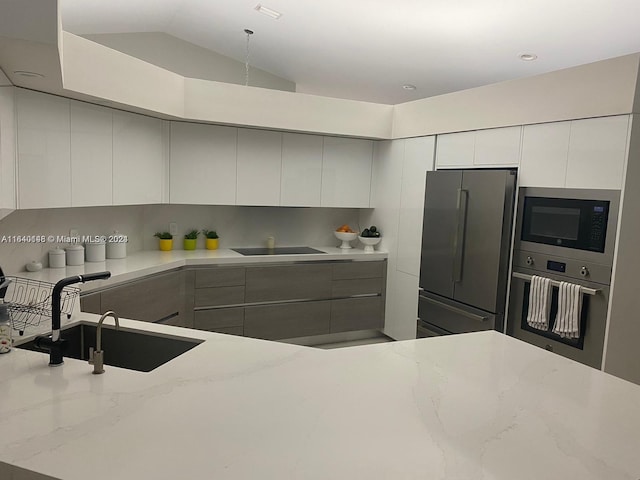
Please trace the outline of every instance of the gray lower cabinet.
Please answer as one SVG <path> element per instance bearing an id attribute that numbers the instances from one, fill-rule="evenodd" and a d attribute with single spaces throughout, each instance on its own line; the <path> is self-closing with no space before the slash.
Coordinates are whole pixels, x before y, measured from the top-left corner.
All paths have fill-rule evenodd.
<path id="1" fill-rule="evenodd" d="M 331 325 L 330 329 L 331 333 L 335 333 L 360 330 L 376 329 L 380 329 L 384 327 L 383 305 L 381 297 L 365 297 L 361 298 L 352 298 L 333 300 L 331 302 Z"/>
<path id="2" fill-rule="evenodd" d="M 244 307 L 236 307 L 234 308 L 225 308 L 202 310 L 194 311 L 194 328 L 200 330 L 244 336 Z"/>
<path id="3" fill-rule="evenodd" d="M 81 297 L 81 307 L 82 311 L 99 314 L 112 310 L 121 317 L 150 322 L 184 326 L 180 315 L 184 313 L 184 271 L 174 271 L 145 278 L 103 290 L 99 292 Z"/>
<path id="4" fill-rule="evenodd" d="M 194 267 L 152 276 L 81 297 L 81 307 L 84 312 L 101 313 L 112 308 L 122 317 L 188 327 L 207 331 L 273 340 L 285 339 L 351 331 L 383 328 L 386 275 L 386 261 L 366 261 L 360 262 L 339 261 L 328 262 L 264 265 Z"/>
<path id="5" fill-rule="evenodd" d="M 327 334 L 330 330 L 331 301 L 311 301 L 307 302 L 254 306 L 245 307 L 244 336 L 273 340 Z"/>
<path id="6" fill-rule="evenodd" d="M 331 297 L 332 265 L 327 263 L 320 263 L 316 264 L 301 264 L 255 267 L 247 267 L 245 301 L 249 303 L 272 301 L 326 299 Z"/>
<path id="7" fill-rule="evenodd" d="M 216 287 L 196 288 L 194 296 L 194 306 L 197 307 L 235 305 L 243 304 L 245 301 L 245 286 L 222 286 L 220 287 Z"/>

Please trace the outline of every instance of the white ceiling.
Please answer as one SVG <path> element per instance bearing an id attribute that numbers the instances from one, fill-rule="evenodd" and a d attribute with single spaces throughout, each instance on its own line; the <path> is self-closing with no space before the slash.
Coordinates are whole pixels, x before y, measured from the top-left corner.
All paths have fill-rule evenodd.
<path id="1" fill-rule="evenodd" d="M 533 75 L 640 51 L 640 0 L 270 0 L 61 0 L 63 29 L 76 34 L 143 32 L 161 31 L 244 62 L 245 53 L 245 27 L 255 31 L 251 39 L 251 65 L 296 82 L 298 92 L 384 103 L 394 104 L 515 78 Z M 274 20 L 253 10 L 258 3 L 282 13 L 282 18 Z M 518 59 L 521 53 L 535 53 L 539 58 L 531 63 Z M 418 87 L 412 93 L 401 88 L 406 82 Z"/>

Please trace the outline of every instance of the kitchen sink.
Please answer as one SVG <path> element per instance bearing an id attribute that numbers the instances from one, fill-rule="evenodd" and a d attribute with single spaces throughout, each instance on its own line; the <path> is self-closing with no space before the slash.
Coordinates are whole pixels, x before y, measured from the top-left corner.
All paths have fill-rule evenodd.
<path id="1" fill-rule="evenodd" d="M 201 340 L 161 336 L 153 333 L 139 331 L 117 330 L 108 326 L 102 326 L 102 349 L 104 353 L 104 364 L 112 366 L 144 372 L 149 372 L 195 347 L 203 341 Z M 81 324 L 62 330 L 61 335 L 67 342 L 63 357 L 85 360 L 89 360 L 89 347 L 95 347 L 96 341 L 96 326 L 92 324 Z M 40 351 L 33 340 L 16 346 L 18 348 L 34 351 Z"/>

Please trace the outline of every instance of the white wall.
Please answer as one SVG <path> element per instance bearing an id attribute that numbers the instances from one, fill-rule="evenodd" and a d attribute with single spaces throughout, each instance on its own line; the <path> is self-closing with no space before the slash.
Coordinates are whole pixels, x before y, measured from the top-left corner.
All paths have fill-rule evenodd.
<path id="1" fill-rule="evenodd" d="M 10 86 L 12 85 L 10 81 L 6 76 L 2 70 L 0 68 L 0 86 Z"/>
<path id="2" fill-rule="evenodd" d="M 10 213 L 16 206 L 15 176 L 16 134 L 15 120 L 14 97 L 14 88 L 10 87 L 0 87 L 0 219 Z"/>
<path id="3" fill-rule="evenodd" d="M 640 53 L 527 78 L 524 78 L 393 106 L 339 99 L 208 81 L 192 82 L 185 90 L 185 77 L 66 32 L 58 32 L 57 2 L 47 0 L 11 1 L 8 9 L 4 4 L 0 27 L 3 47 L 0 51 L 0 65 L 17 85 L 84 100 L 107 100 L 124 109 L 163 117 L 266 128 L 383 139 L 415 137 L 447 132 L 631 113 L 640 108 L 636 93 Z M 30 79 L 14 76 L 10 72 L 21 69 L 29 69 L 46 73 L 45 79 Z M 51 41 L 60 34 L 61 44 Z"/>
<path id="4" fill-rule="evenodd" d="M 162 32 L 134 32 L 132 33 L 99 34 L 83 35 L 83 37 L 186 77 L 245 85 L 245 64 L 233 59 Z M 296 83 L 249 65 L 249 85 L 258 87 L 290 91 L 296 91 Z"/>
<path id="5" fill-rule="evenodd" d="M 529 124 L 612 115 L 633 113 L 636 90 L 640 53 L 607 60 L 535 76 L 508 81 L 410 102 L 394 106 L 393 138 L 397 138 L 507 126 Z"/>
<path id="6" fill-rule="evenodd" d="M 128 252 L 158 249 L 157 239 L 152 236 L 155 232 L 168 230 L 168 222 L 177 222 L 180 235 L 174 243 L 174 249 L 182 249 L 181 236 L 191 229 L 215 229 L 220 236 L 220 248 L 248 246 L 264 246 L 268 235 L 275 236 L 276 246 L 339 246 L 333 232 L 336 228 L 344 223 L 358 225 L 358 209 L 263 207 L 208 206 L 194 205 L 141 205 L 136 206 L 71 208 L 38 210 L 18 210 L 0 221 L 0 236 L 31 235 L 69 235 L 70 229 L 76 229 L 80 235 L 104 235 L 116 230 L 129 236 Z M 57 244 L 20 244 L 0 242 L 0 264 L 6 273 L 17 273 L 24 270 L 24 265 L 33 260 L 42 261 L 44 265 L 48 265 L 47 252 Z M 204 238 L 198 238 L 198 248 L 204 248 Z"/>
<path id="7" fill-rule="evenodd" d="M 640 338 L 640 305 L 638 301 L 638 271 L 640 271 L 640 255 L 637 250 L 640 243 L 640 190 L 638 186 L 640 179 L 640 115 L 632 115 L 631 135 L 624 187 L 621 198 L 619 225 L 612 280 L 608 322 L 605 343 L 604 371 L 636 383 L 640 384 L 640 352 L 638 345 Z"/>

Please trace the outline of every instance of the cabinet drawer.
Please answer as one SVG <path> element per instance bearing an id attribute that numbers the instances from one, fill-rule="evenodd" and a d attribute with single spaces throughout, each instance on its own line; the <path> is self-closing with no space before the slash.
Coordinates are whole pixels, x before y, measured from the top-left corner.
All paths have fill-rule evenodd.
<path id="1" fill-rule="evenodd" d="M 194 315 L 194 328 L 199 330 L 212 331 L 218 332 L 222 329 L 231 328 L 239 328 L 241 333 L 243 328 L 244 320 L 244 308 L 241 307 L 237 308 L 232 308 L 218 309 L 195 311 Z"/>
<path id="2" fill-rule="evenodd" d="M 245 313 L 244 336 L 272 340 L 309 336 L 329 333 L 331 306 L 331 301 L 317 301 L 315 302 L 308 302 L 246 307 Z"/>
<path id="3" fill-rule="evenodd" d="M 121 317 L 144 321 L 155 322 L 181 312 L 184 307 L 183 297 L 184 287 L 184 279 L 183 272 L 173 272 L 155 277 L 147 278 L 117 287 L 104 290 L 101 294 L 101 311 L 113 310 Z"/>
<path id="4" fill-rule="evenodd" d="M 157 321 L 156 323 L 164 325 L 176 326 L 181 327 L 185 327 L 184 322 L 180 315 L 173 315 L 169 317 L 168 318 Z"/>
<path id="5" fill-rule="evenodd" d="M 196 270 L 195 275 L 195 288 L 212 287 L 235 286 L 245 285 L 245 267 L 234 267 L 228 268 L 216 268 Z"/>
<path id="6" fill-rule="evenodd" d="M 243 327 L 221 327 L 215 329 L 209 330 L 212 332 L 226 334 L 239 336 L 243 336 Z"/>
<path id="7" fill-rule="evenodd" d="M 355 262 L 337 263 L 333 265 L 333 280 L 350 279 L 375 278 L 382 277 L 384 274 L 384 262 L 378 261 L 374 262 L 365 261 L 361 262 Z"/>
<path id="8" fill-rule="evenodd" d="M 308 265 L 294 265 L 259 267 L 247 268 L 246 275 L 246 294 L 245 298 L 247 303 L 270 301 L 320 299 L 330 298 L 331 290 L 331 264 L 317 265 Z"/>
<path id="9" fill-rule="evenodd" d="M 332 282 L 332 298 L 338 298 L 368 294 L 382 294 L 383 278 L 366 278 L 364 279 L 357 279 L 337 280 Z"/>
<path id="10" fill-rule="evenodd" d="M 245 286 L 232 286 L 230 287 L 222 287 L 200 288 L 195 290 L 194 299 L 194 306 L 196 307 L 217 306 L 244 304 L 245 290 Z"/>
<path id="11" fill-rule="evenodd" d="M 379 329 L 384 327 L 383 304 L 381 297 L 368 297 L 366 298 L 356 298 L 336 300 L 332 300 L 331 305 L 331 333 L 371 329 Z"/>
<path id="12" fill-rule="evenodd" d="M 80 298 L 80 307 L 82 312 L 92 313 L 97 314 L 101 314 L 101 297 L 101 293 L 95 293 L 91 294 L 83 295 Z"/>

